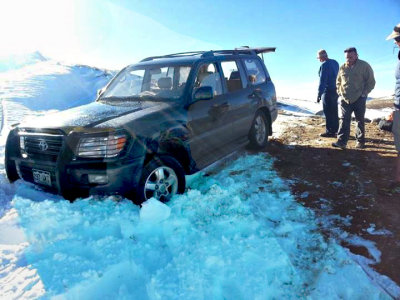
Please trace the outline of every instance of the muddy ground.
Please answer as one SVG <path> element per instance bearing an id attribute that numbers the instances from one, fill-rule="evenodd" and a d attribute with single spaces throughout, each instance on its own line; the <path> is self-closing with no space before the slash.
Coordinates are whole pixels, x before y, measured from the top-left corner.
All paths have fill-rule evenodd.
<path id="1" fill-rule="evenodd" d="M 272 138 L 265 151 L 276 158 L 275 167 L 281 178 L 288 180 L 291 189 L 298 201 L 313 209 L 321 223 L 321 229 L 328 238 L 332 236 L 353 253 L 369 258 L 373 262 L 380 260 L 375 257 L 362 245 L 357 246 L 349 242 L 353 234 L 375 243 L 375 247 L 381 252 L 380 262 L 369 265 L 378 272 L 387 276 L 400 286 L 400 190 L 392 187 L 395 169 L 395 162 L 397 155 L 394 146 L 392 134 L 378 129 L 377 123 L 366 123 L 366 149 L 359 150 L 354 148 L 355 144 L 354 135 L 356 123 L 352 123 L 351 139 L 346 150 L 336 149 L 330 145 L 337 139 L 329 138 L 322 138 L 318 135 L 325 131 L 325 118 L 317 116 L 302 117 L 287 126 L 278 138 Z M 280 118 L 284 118 L 285 113 L 281 112 Z"/>

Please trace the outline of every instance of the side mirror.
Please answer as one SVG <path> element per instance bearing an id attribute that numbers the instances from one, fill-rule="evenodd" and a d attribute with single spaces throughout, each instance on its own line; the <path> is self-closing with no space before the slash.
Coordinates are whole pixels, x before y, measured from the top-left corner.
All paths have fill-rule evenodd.
<path id="1" fill-rule="evenodd" d="M 196 101 L 201 100 L 209 100 L 213 98 L 213 90 L 211 86 L 204 86 L 199 88 L 195 91 L 193 99 Z"/>

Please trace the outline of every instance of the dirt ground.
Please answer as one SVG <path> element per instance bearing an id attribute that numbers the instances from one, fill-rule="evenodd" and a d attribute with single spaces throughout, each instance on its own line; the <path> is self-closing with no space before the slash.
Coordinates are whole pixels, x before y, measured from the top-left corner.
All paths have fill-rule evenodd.
<path id="1" fill-rule="evenodd" d="M 331 138 L 322 138 L 318 135 L 325 131 L 325 118 L 317 116 L 301 118 L 287 127 L 279 138 L 272 138 L 266 150 L 271 155 L 276 158 L 275 168 L 282 178 L 288 180 L 292 191 L 298 201 L 313 209 L 321 223 L 321 229 L 327 237 L 333 237 L 338 240 L 353 253 L 361 255 L 375 261 L 365 246 L 361 245 L 357 246 L 348 242 L 352 234 L 374 242 L 376 247 L 381 253 L 380 262 L 369 265 L 380 273 L 387 276 L 400 286 L 400 189 L 391 187 L 393 182 L 397 152 L 395 151 L 392 134 L 378 129 L 377 123 L 366 123 L 366 149 L 359 150 L 354 148 L 355 144 L 354 135 L 356 123 L 352 122 L 351 137 L 346 150 L 336 149 L 330 145 L 337 139 Z M 392 101 L 385 103 L 371 103 L 368 107 L 379 108 L 383 105 L 391 106 Z M 281 112 L 281 116 L 286 113 Z"/>

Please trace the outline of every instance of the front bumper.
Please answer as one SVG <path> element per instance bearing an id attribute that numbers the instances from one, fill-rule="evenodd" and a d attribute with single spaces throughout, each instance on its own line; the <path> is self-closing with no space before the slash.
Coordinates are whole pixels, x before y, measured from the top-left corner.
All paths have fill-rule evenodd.
<path id="1" fill-rule="evenodd" d="M 54 130 L 47 132 L 40 131 L 39 133 L 23 132 L 25 144 L 29 149 L 20 154 L 18 132 L 14 129 L 9 136 L 9 141 L 7 145 L 8 153 L 6 160 L 15 161 L 15 167 L 19 177 L 24 180 L 40 186 L 44 189 L 61 195 L 68 199 L 95 194 L 119 194 L 125 196 L 132 195 L 138 184 L 142 173 L 145 151 L 139 147 L 134 147 L 134 140 L 129 141 L 118 157 L 105 159 L 83 158 L 76 157 L 72 149 L 76 149 L 80 137 L 76 134 L 64 135 L 59 133 L 55 134 Z M 44 141 L 48 143 L 48 150 L 39 151 L 35 147 L 39 141 Z M 47 180 L 38 180 L 38 174 L 42 174 Z M 98 177 L 102 180 L 92 180 Z"/>
<path id="2" fill-rule="evenodd" d="M 135 190 L 140 179 L 144 159 L 139 157 L 128 162 L 105 163 L 101 162 L 97 163 L 81 163 L 67 164 L 62 166 L 58 164 L 47 164 L 42 162 L 19 159 L 16 160 L 16 166 L 18 174 L 23 180 L 39 185 L 44 189 L 61 195 L 67 198 L 83 197 L 95 194 L 117 194 L 125 196 L 129 195 Z M 51 185 L 42 184 L 35 182 L 33 175 L 34 170 L 44 171 L 50 173 Z M 107 179 L 100 183 L 91 182 L 90 177 L 95 176 Z"/>

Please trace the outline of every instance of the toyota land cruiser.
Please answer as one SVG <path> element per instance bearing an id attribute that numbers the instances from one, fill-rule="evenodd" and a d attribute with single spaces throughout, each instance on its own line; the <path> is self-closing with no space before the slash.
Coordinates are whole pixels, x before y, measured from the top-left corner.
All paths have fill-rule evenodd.
<path id="1" fill-rule="evenodd" d="M 275 48 L 244 48 L 232 50 L 209 51 L 180 53 L 147 58 L 136 64 L 125 67 L 98 94 L 97 100 L 93 103 L 53 114 L 17 126 L 10 131 L 6 144 L 5 165 L 8 179 L 12 182 L 20 178 L 70 199 L 91 194 L 120 194 L 139 203 L 152 197 L 167 202 L 174 194 L 185 192 L 185 175 L 191 174 L 211 164 L 249 142 L 254 148 L 262 148 L 268 143 L 268 136 L 272 134 L 272 124 L 277 116 L 275 88 L 260 55 L 275 51 Z"/>

